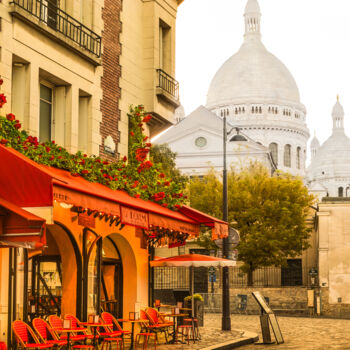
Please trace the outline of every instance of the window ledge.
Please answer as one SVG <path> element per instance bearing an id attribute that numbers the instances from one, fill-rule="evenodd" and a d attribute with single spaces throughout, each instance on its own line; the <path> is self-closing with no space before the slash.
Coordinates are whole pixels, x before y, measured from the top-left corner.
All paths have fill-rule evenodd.
<path id="1" fill-rule="evenodd" d="M 179 100 L 164 89 L 160 87 L 157 87 L 156 90 L 156 95 L 169 103 L 176 108 L 180 106 L 180 102 Z"/>

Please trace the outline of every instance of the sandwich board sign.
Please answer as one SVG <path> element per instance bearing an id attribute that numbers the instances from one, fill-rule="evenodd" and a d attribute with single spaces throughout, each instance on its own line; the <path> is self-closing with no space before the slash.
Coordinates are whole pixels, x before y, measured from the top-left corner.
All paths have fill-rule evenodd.
<path id="1" fill-rule="evenodd" d="M 285 343 L 275 315 L 271 308 L 267 304 L 265 299 L 260 292 L 252 292 L 252 294 L 255 299 L 260 307 L 261 314 L 260 316 L 260 320 L 263 339 L 263 344 L 271 344 L 275 343 L 271 341 L 270 328 L 271 325 L 277 344 Z"/>

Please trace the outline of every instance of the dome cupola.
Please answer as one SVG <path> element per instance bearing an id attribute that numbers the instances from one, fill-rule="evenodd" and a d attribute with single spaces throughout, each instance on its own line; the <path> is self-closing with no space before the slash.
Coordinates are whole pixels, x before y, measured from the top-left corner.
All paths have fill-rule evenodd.
<path id="1" fill-rule="evenodd" d="M 344 133 L 344 110 L 342 106 L 339 101 L 339 96 L 337 96 L 337 101 L 334 106 L 332 111 L 333 127 L 333 133 Z"/>
<path id="2" fill-rule="evenodd" d="M 260 37 L 260 28 L 261 14 L 259 5 L 257 1 L 258 0 L 248 0 L 245 10 L 245 15 L 244 13 L 245 21 L 245 37 L 249 36 L 250 35 L 254 35 Z"/>

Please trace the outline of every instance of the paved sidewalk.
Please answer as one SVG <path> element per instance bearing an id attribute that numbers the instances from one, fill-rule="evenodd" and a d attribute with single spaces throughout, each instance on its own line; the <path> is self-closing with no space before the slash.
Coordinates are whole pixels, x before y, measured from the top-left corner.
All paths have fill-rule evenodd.
<path id="1" fill-rule="evenodd" d="M 192 342 L 191 341 L 189 345 L 185 344 L 172 344 L 166 345 L 163 343 L 156 347 L 159 350 L 168 350 L 172 349 L 177 350 L 204 349 L 215 346 L 216 347 L 220 344 L 232 344 L 237 343 L 241 341 L 245 341 L 245 343 L 249 343 L 253 342 L 257 335 L 256 333 L 247 332 L 241 327 L 234 328 L 230 331 L 225 331 L 225 332 L 221 330 L 221 314 L 206 314 L 204 320 L 204 327 L 200 327 L 201 339 L 200 341 Z M 153 345 L 151 345 L 147 348 L 153 349 Z"/>
<path id="2" fill-rule="evenodd" d="M 340 350 L 350 350 L 350 320 L 319 318 L 287 317 L 277 316 L 278 321 L 285 343 L 278 345 L 263 345 L 257 346 L 252 344 L 239 347 L 240 350 L 260 350 L 264 349 L 275 350 Z M 161 345 L 156 348 L 159 350 L 168 350 L 172 349 L 177 350 L 204 349 L 211 346 L 227 342 L 239 341 L 245 335 L 242 333 L 259 334 L 259 341 L 262 341 L 259 317 L 254 315 L 238 315 L 234 314 L 231 316 L 232 328 L 231 332 L 221 332 L 221 314 L 205 314 L 205 327 L 200 328 L 202 335 L 202 340 L 193 344 Z M 271 336 L 273 340 L 275 339 L 271 330 Z"/>

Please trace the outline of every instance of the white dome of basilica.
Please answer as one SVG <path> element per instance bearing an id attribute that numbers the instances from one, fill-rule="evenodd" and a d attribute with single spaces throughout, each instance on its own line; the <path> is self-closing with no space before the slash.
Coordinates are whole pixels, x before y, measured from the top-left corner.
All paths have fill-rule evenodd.
<path id="1" fill-rule="evenodd" d="M 283 63 L 266 49 L 261 40 L 260 28 L 261 20 L 261 11 L 257 0 L 248 0 L 244 14 L 245 30 L 244 41 L 238 52 L 232 56 L 222 65 L 213 78 L 208 90 L 206 107 L 218 116 L 227 115 L 227 119 L 233 126 L 238 128 L 252 139 L 270 149 L 274 161 L 279 169 L 297 175 L 305 175 L 306 144 L 309 137 L 309 133 L 306 123 L 306 107 L 301 103 L 298 87 L 292 75 Z"/>
<path id="2" fill-rule="evenodd" d="M 329 195 L 333 197 L 345 195 L 344 190 L 350 185 L 350 140 L 346 135 L 344 131 L 344 110 L 338 99 L 332 111 L 333 126 L 333 130 L 332 134 L 322 145 L 317 147 L 317 143 L 315 141 L 311 147 L 311 152 L 312 156 L 311 163 L 308 169 L 308 178 L 310 186 L 317 184 L 319 184 L 326 188 Z"/>
<path id="3" fill-rule="evenodd" d="M 244 103 L 252 100 L 253 97 L 256 103 L 261 102 L 274 103 L 279 102 L 285 104 L 300 104 L 300 100 L 299 91 L 295 81 L 291 74 L 282 62 L 272 54 L 266 50 L 260 39 L 251 38 L 245 40 L 239 51 L 225 62 L 214 77 L 210 85 L 207 97 L 207 107 L 210 108 L 221 104 L 236 103 Z"/>

